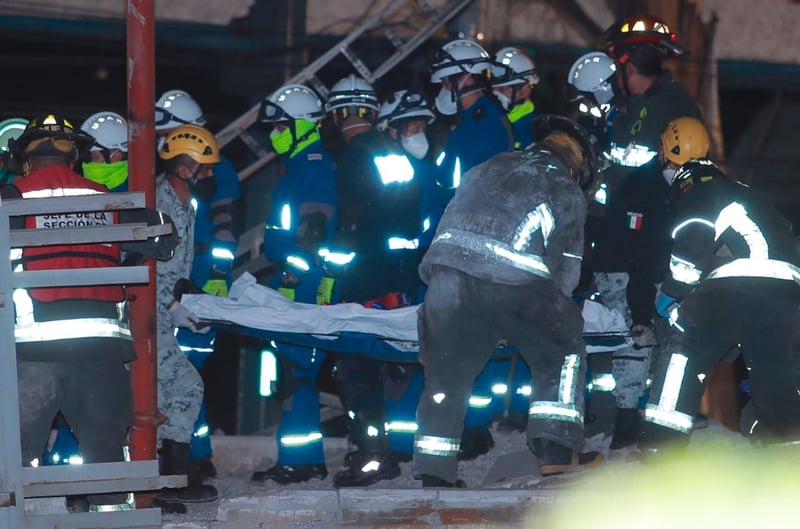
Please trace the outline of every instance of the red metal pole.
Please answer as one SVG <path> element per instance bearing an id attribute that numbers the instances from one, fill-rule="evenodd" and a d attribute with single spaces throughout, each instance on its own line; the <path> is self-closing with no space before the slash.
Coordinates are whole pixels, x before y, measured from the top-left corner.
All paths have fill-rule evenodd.
<path id="1" fill-rule="evenodd" d="M 129 159 L 129 190 L 145 192 L 147 207 L 155 207 L 155 143 L 154 120 L 155 82 L 155 19 L 154 0 L 127 0 L 127 80 L 129 139 L 128 151 Z M 156 359 L 157 355 L 155 321 L 156 304 L 155 271 L 154 261 L 149 260 L 149 284 L 130 287 L 131 301 L 131 330 L 138 359 L 131 364 L 131 377 L 133 389 L 134 415 L 130 438 L 131 460 L 156 460 L 156 429 L 159 424 L 156 387 Z M 152 495 L 137 496 L 137 504 L 149 504 Z"/>

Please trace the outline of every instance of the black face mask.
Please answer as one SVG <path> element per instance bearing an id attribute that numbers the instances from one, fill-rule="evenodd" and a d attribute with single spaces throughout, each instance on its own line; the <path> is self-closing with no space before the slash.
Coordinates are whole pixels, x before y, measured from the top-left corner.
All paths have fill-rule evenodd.
<path id="1" fill-rule="evenodd" d="M 212 200 L 217 191 L 217 183 L 215 177 L 213 176 L 200 179 L 190 179 L 186 181 L 193 196 L 199 200 L 205 202 Z"/>

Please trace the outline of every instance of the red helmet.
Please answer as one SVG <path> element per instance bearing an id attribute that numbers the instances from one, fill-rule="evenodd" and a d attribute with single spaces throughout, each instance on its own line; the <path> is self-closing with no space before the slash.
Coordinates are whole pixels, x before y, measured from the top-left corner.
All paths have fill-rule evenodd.
<path id="1" fill-rule="evenodd" d="M 635 47 L 643 45 L 657 49 L 664 57 L 678 57 L 686 54 L 687 50 L 676 43 L 677 37 L 664 20 L 650 15 L 638 15 L 612 25 L 607 31 L 608 41 L 605 51 L 611 57 L 618 60 L 624 60 L 626 54 Z"/>

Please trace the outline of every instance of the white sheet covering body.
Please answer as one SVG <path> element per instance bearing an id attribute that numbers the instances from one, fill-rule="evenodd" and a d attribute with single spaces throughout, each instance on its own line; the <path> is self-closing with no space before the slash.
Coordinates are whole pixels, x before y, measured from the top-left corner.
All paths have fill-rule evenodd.
<path id="1" fill-rule="evenodd" d="M 418 343 L 417 314 L 419 305 L 389 310 L 366 308 L 359 304 L 349 303 L 330 305 L 314 305 L 290 301 L 276 291 L 257 283 L 255 277 L 245 272 L 232 285 L 227 298 L 208 295 L 184 295 L 181 303 L 201 319 L 216 322 L 228 322 L 241 326 L 267 331 L 310 334 L 321 338 L 327 336 L 334 337 L 341 332 L 354 332 L 372 335 L 379 339 Z M 591 300 L 586 300 L 583 307 L 584 331 L 588 333 L 605 332 L 628 332 L 624 317 L 619 313 Z M 587 346 L 587 353 L 612 351 L 632 344 L 629 337 L 624 344 L 613 346 Z"/>

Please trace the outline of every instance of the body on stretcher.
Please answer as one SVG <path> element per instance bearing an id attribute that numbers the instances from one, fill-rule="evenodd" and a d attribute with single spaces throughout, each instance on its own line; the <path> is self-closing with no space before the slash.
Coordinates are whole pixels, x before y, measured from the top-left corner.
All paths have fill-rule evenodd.
<path id="1" fill-rule="evenodd" d="M 183 295 L 182 304 L 204 322 L 220 330 L 231 331 L 266 339 L 341 353 L 359 354 L 390 362 L 414 363 L 418 361 L 417 313 L 419 305 L 388 310 L 369 308 L 353 303 L 330 305 L 313 305 L 290 301 L 274 290 L 257 283 L 254 276 L 246 272 L 234 282 L 227 298 L 208 295 Z M 584 336 L 588 353 L 610 352 L 633 344 L 631 334 L 621 314 L 587 299 L 583 304 Z M 515 355 L 517 351 L 512 345 L 499 344 L 493 355 L 499 358 Z"/>

